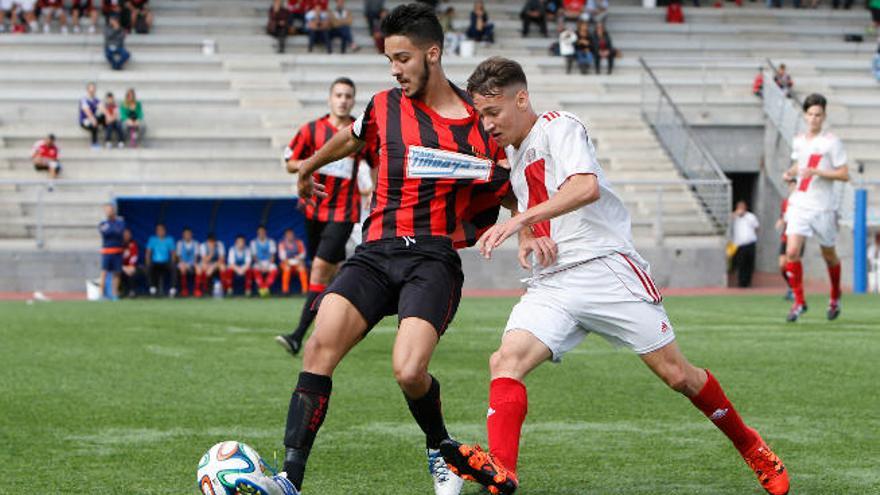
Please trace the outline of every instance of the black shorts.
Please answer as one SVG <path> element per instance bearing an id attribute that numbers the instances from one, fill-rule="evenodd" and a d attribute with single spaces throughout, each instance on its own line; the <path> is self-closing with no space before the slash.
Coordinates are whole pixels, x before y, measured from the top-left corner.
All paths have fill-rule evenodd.
<path id="1" fill-rule="evenodd" d="M 872 15 L 872 19 L 874 23 L 880 23 L 880 8 L 871 8 L 870 10 Z"/>
<path id="2" fill-rule="evenodd" d="M 461 297 L 461 291 L 464 278 L 461 268 L 461 261 L 450 240 L 445 237 L 426 237 L 384 239 L 359 245 L 354 255 L 341 268 L 338 274 L 322 295 L 329 293 L 339 294 L 352 303 L 366 320 L 368 331 L 387 315 L 398 314 L 398 321 L 410 317 L 417 317 L 431 323 L 439 335 L 443 334 L 456 313 Z"/>
<path id="3" fill-rule="evenodd" d="M 346 245 L 352 231 L 354 223 L 348 222 L 324 222 L 306 219 L 307 243 L 307 251 L 310 258 L 318 257 L 329 263 L 338 263 L 346 259 Z"/>

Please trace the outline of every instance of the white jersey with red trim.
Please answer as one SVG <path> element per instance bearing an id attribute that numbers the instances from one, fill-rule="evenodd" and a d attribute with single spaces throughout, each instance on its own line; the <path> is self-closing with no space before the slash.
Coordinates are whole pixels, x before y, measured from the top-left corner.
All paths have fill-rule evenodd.
<path id="1" fill-rule="evenodd" d="M 847 164 L 847 157 L 840 138 L 829 132 L 824 132 L 810 139 L 804 133 L 797 136 L 793 139 L 791 159 L 797 163 L 798 172 L 796 189 L 789 198 L 789 207 L 817 211 L 831 211 L 836 209 L 837 203 L 834 187 L 834 181 L 818 176 L 805 177 L 803 172 L 807 169 L 814 169 L 830 171 L 843 166 Z"/>
<path id="2" fill-rule="evenodd" d="M 508 146 L 506 152 L 511 164 L 510 180 L 517 199 L 520 212 L 544 202 L 557 193 L 569 177 L 579 174 L 591 174 L 596 176 L 600 189 L 600 200 L 551 220 L 532 225 L 532 230 L 536 236 L 550 236 L 558 246 L 557 263 L 551 267 L 543 268 L 533 260 L 533 273 L 537 275 L 555 272 L 581 262 L 615 253 L 623 253 L 646 270 L 648 265 L 637 253 L 632 242 L 630 216 L 621 199 L 614 193 L 595 156 L 595 150 L 584 125 L 575 115 L 562 111 L 551 111 L 541 115 L 519 147 Z"/>

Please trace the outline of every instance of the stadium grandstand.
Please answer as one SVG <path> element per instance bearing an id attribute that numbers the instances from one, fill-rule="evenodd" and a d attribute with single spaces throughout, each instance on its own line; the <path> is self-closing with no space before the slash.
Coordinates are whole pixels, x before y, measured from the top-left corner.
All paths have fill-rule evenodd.
<path id="1" fill-rule="evenodd" d="M 384 58 L 375 52 L 359 0 L 345 2 L 353 15 L 353 36 L 360 50 L 344 54 L 307 51 L 307 36 L 289 35 L 285 53 L 278 53 L 275 38 L 265 33 L 269 0 L 150 0 L 153 22 L 149 34 L 132 33 L 125 43 L 132 56 L 122 71 L 110 70 L 101 32 L 60 33 L 57 25 L 50 32 L 0 33 L 0 291 L 78 291 L 98 273 L 100 240 L 95 226 L 102 218 L 101 205 L 113 199 L 174 200 L 290 199 L 295 193 L 294 182 L 282 167 L 282 150 L 300 125 L 326 112 L 327 83 L 342 75 L 357 82 L 356 116 L 374 92 L 394 85 Z M 667 23 L 665 7 L 647 8 L 634 0 L 614 0 L 604 21 L 618 51 L 613 74 L 567 74 L 564 58 L 552 54 L 555 24 L 549 37 L 520 35 L 522 2 L 489 0 L 484 3 L 494 25 L 495 43 L 464 43 L 459 54 L 446 53 L 443 64 L 454 82 L 462 84 L 478 62 L 491 54 L 514 58 L 524 66 L 537 110 L 562 109 L 575 113 L 588 124 L 602 165 L 632 213 L 635 242 L 652 264 L 658 285 L 671 288 L 727 285 L 724 247 L 733 200 L 746 199 L 766 227 L 774 223 L 783 191 L 781 173 L 788 165 L 787 150 L 799 118 L 798 99 L 815 90 L 828 97 L 830 126 L 845 142 L 855 185 L 869 188 L 870 212 L 880 208 L 880 94 L 869 66 L 877 48 L 867 11 L 862 8 L 772 9 L 760 2 L 724 3 L 722 8 L 686 6 L 684 23 Z M 111 149 L 90 147 L 89 134 L 77 124 L 77 106 L 88 82 L 95 82 L 99 99 L 111 90 L 120 101 L 128 88 L 136 88 L 149 129 L 139 146 Z M 463 252 L 470 288 L 492 289 L 517 287 L 516 248 L 511 242 L 501 256 L 512 270 L 489 269 L 469 250 Z M 33 170 L 32 145 L 51 132 L 55 136 L 63 168 L 59 178 L 51 181 Z M 758 271 L 775 272 L 777 236 L 762 235 L 758 249 Z M 845 266 L 851 267 L 852 192 L 843 192 L 843 254 Z M 783 98 L 771 82 L 779 64 L 785 64 L 794 82 L 791 98 Z M 455 30 L 465 32 L 472 4 L 455 0 L 440 5 L 455 8 Z M 753 81 L 758 70 L 765 74 L 765 98 L 753 95 Z M 150 221 L 183 213 L 145 208 Z M 823 279 L 822 263 L 807 263 L 817 269 L 806 276 Z M 806 256 L 818 259 L 817 246 L 809 245 Z M 209 225 L 195 225 L 197 233 L 209 230 Z M 846 269 L 843 279 L 849 283 L 853 270 Z"/>

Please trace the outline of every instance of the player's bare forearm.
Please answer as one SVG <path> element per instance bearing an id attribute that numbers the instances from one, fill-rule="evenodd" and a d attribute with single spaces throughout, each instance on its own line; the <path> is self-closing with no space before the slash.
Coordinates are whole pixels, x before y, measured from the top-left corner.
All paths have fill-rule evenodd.
<path id="1" fill-rule="evenodd" d="M 364 145 L 364 142 L 356 138 L 352 133 L 349 127 L 338 132 L 313 155 L 300 163 L 300 175 L 310 175 L 322 167 L 330 163 L 341 159 L 351 155 L 361 150 Z"/>
<path id="2" fill-rule="evenodd" d="M 592 174 L 578 174 L 570 177 L 553 197 L 542 203 L 526 210 L 520 219 L 524 226 L 528 226 L 555 218 L 590 204 L 600 199 L 600 191 L 597 177 Z"/>
<path id="3" fill-rule="evenodd" d="M 846 182 L 850 180 L 848 166 L 845 165 L 840 167 L 829 170 L 814 170 L 815 174 L 826 179 Z"/>
<path id="4" fill-rule="evenodd" d="M 292 174 L 296 174 L 300 171 L 302 164 L 304 160 L 293 159 L 286 161 L 286 169 L 288 173 Z"/>

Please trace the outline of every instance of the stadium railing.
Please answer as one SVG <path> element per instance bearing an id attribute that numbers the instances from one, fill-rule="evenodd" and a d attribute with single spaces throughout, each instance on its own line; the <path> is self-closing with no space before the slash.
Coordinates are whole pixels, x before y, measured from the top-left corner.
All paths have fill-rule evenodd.
<path id="1" fill-rule="evenodd" d="M 684 116 L 644 59 L 640 57 L 639 61 L 642 68 L 641 79 L 641 108 L 643 117 L 650 124 L 681 175 L 688 180 L 707 181 L 692 184 L 691 189 L 701 203 L 703 209 L 713 223 L 717 234 L 727 233 L 731 203 L 731 184 L 717 162 L 701 139 L 693 132 Z"/>
<path id="2" fill-rule="evenodd" d="M 94 204 L 97 212 L 100 204 L 123 196 L 154 197 L 206 198 L 291 197 L 296 193 L 293 181 L 239 181 L 217 180 L 194 181 L 130 180 L 32 180 L 0 179 L 0 188 L 6 192 L 16 192 L 17 196 L 8 200 L 12 202 L 26 202 L 33 206 L 33 216 L 28 225 L 33 231 L 34 241 L 38 248 L 45 245 L 47 222 L 46 208 L 55 202 L 62 207 L 70 201 L 66 194 L 79 193 L 87 197 L 78 201 Z M 612 181 L 613 188 L 622 195 L 625 201 L 649 212 L 648 217 L 632 211 L 633 226 L 650 228 L 656 244 L 661 245 L 668 236 L 668 232 L 675 231 L 679 235 L 706 235 L 697 228 L 689 233 L 682 233 L 682 217 L 675 214 L 673 203 L 679 203 L 682 193 L 700 191 L 705 204 L 710 204 L 713 209 L 726 209 L 730 201 L 730 184 L 728 180 L 700 179 L 673 179 L 669 180 L 628 180 Z M 683 223 L 698 225 L 698 220 L 689 215 Z M 684 198 L 685 211 L 688 216 L 692 210 L 688 207 L 690 198 Z M 707 215 L 706 224 L 714 226 Z"/>

